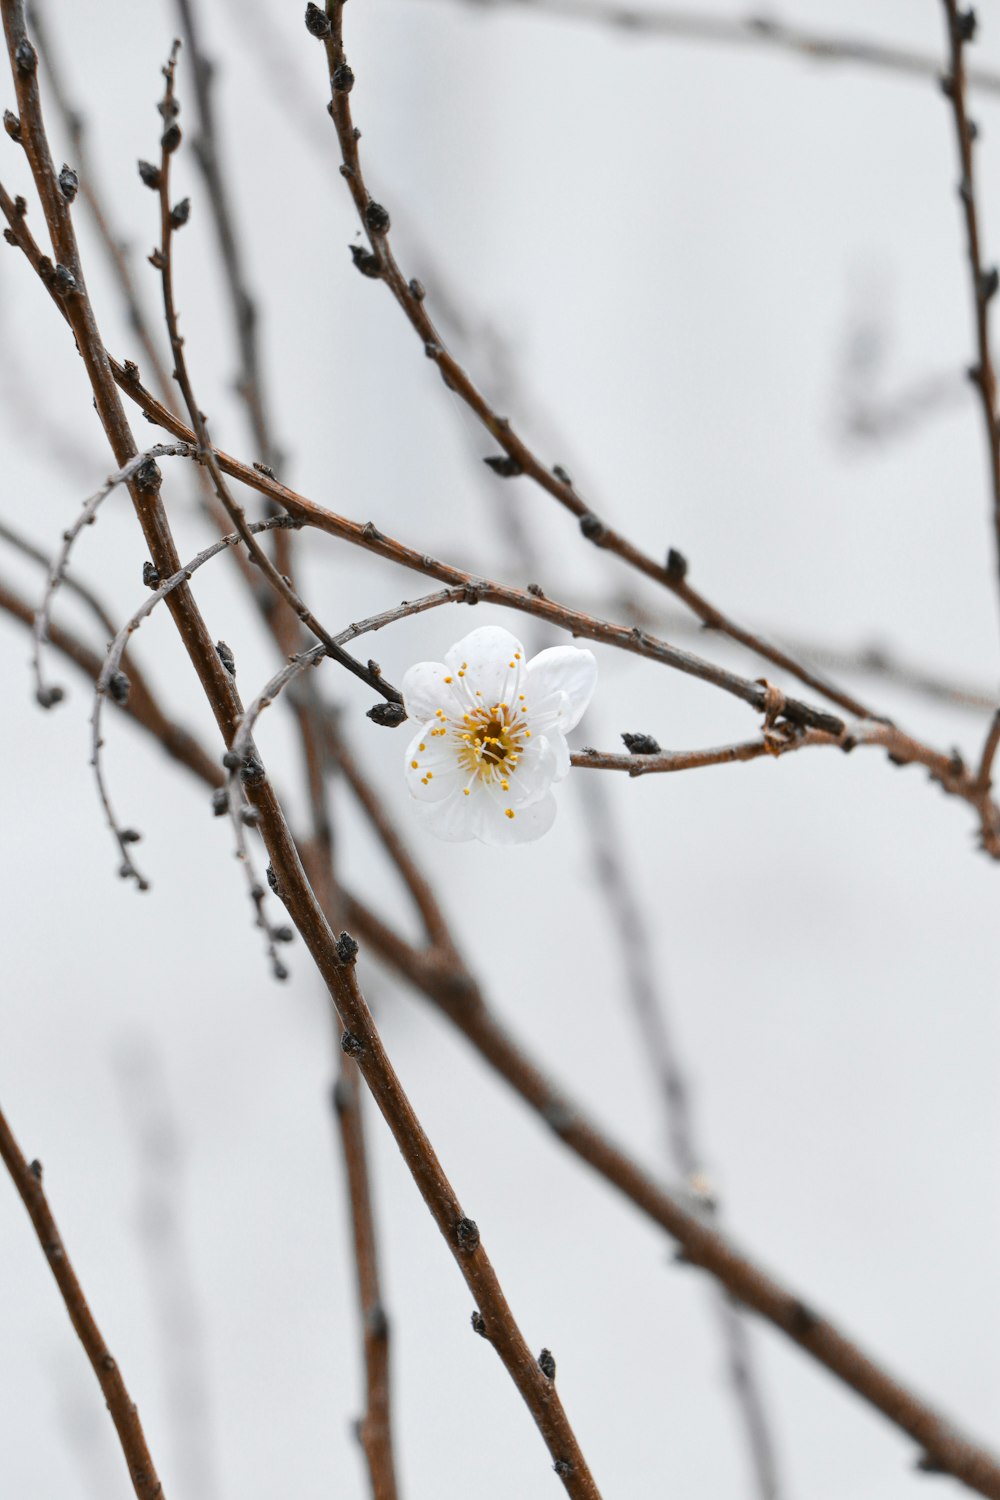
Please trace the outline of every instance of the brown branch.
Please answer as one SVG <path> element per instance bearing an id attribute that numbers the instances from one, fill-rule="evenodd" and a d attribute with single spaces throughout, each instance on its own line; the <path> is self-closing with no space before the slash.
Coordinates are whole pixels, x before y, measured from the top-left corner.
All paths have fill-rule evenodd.
<path id="1" fill-rule="evenodd" d="M 524 590 L 484 580 L 385 535 L 371 522 L 362 524 L 336 514 L 219 449 L 211 449 L 220 470 L 275 500 L 297 521 L 449 585 L 465 587 L 465 603 L 488 601 L 534 616 L 575 635 L 639 655 L 718 686 L 762 713 L 766 712 L 769 689 L 673 647 L 642 630 L 611 624 L 549 599 L 535 584 Z M 867 734 L 866 743 L 882 743 L 896 764 L 923 763 L 947 792 L 957 794 L 976 806 L 981 815 L 984 850 L 1000 860 L 1000 812 L 993 803 L 984 804 L 972 780 L 955 756 L 946 756 L 888 724 L 883 739 Z M 184 441 L 197 442 L 196 435 L 141 386 L 136 373 L 112 361 L 114 379 L 158 425 Z M 22 249 L 53 297 L 51 270 L 26 228 L 22 203 L 11 199 L 0 183 L 0 211 L 7 217 L 11 242 Z M 785 698 L 783 711 L 789 722 L 837 736 L 847 734 L 843 721 L 792 698 Z"/>
<path id="2" fill-rule="evenodd" d="M 468 7 L 488 14 L 516 8 L 526 13 L 562 18 L 616 29 L 627 35 L 737 47 L 749 51 L 776 51 L 822 63 L 852 65 L 936 82 L 940 75 L 940 64 L 933 55 L 864 38 L 823 34 L 767 15 L 726 18 L 707 16 L 696 10 L 677 7 L 654 8 L 631 4 L 618 4 L 611 0 L 464 0 Z M 1000 74 L 988 69 L 970 70 L 969 85 L 990 94 L 1000 94 Z"/>
<path id="3" fill-rule="evenodd" d="M 306 9 L 307 26 L 325 45 L 331 89 L 330 114 L 336 130 L 342 157 L 342 171 L 370 245 L 370 251 L 353 250 L 357 266 L 368 276 L 385 282 L 423 344 L 425 353 L 437 366 L 446 386 L 464 402 L 499 445 L 506 457 L 486 460 L 504 478 L 527 475 L 578 519 L 584 537 L 675 594 L 706 624 L 757 652 L 848 712 L 864 718 L 877 717 L 859 701 L 783 651 L 736 623 L 686 582 L 687 562 L 672 548 L 665 564 L 658 563 L 594 513 L 563 469 L 546 467 L 518 434 L 507 417 L 498 415 L 445 345 L 426 308 L 423 288 L 416 281 L 407 281 L 396 262 L 389 241 L 390 217 L 385 207 L 372 198 L 364 178 L 349 97 L 355 81 L 344 50 L 342 23 L 344 0 L 327 0 L 325 12 L 312 3 Z"/>
<path id="4" fill-rule="evenodd" d="M 156 184 L 159 194 L 161 217 L 161 242 L 152 259 L 161 276 L 165 316 L 174 362 L 174 373 L 197 440 L 198 451 L 211 477 L 216 496 L 238 530 L 249 555 L 275 591 L 323 644 L 332 658 L 391 702 L 401 703 L 401 694 L 374 669 L 361 663 L 341 649 L 300 598 L 287 577 L 283 576 L 255 539 L 244 512 L 229 490 L 209 440 L 206 420 L 193 391 L 179 328 L 173 290 L 173 235 L 187 219 L 170 200 L 170 169 L 172 157 L 181 142 L 180 128 L 176 123 L 180 108 L 175 96 L 174 83 L 179 42 L 175 42 L 169 61 L 164 70 L 166 87 L 160 110 L 165 127 L 161 140 L 161 161 Z"/>
<path id="5" fill-rule="evenodd" d="M 262 774 L 247 785 L 270 859 L 275 884 L 329 991 L 351 1043 L 351 1050 L 417 1185 L 484 1317 L 489 1337 L 538 1427 L 568 1494 L 576 1500 L 597 1500 L 598 1492 L 554 1386 L 537 1365 L 515 1321 L 473 1221 L 466 1216 L 392 1068 L 354 974 L 351 947 L 336 940 L 307 879 L 282 809 L 266 776 Z M 37 89 L 37 56 L 24 27 L 23 0 L 0 0 L 0 8 L 20 113 L 19 127 L 57 258 L 55 274 L 89 376 L 98 411 L 120 467 L 136 452 L 87 295 L 69 212 L 51 160 Z M 168 603 L 228 746 L 241 708 L 235 686 L 215 649 L 187 583 L 173 591 Z M 147 495 L 133 486 L 129 489 L 162 578 L 177 571 L 177 552 L 158 493 Z"/>
<path id="6" fill-rule="evenodd" d="M 450 958 L 444 963 L 416 950 L 359 901 L 346 897 L 347 917 L 356 931 L 373 945 L 399 976 L 430 999 L 571 1151 L 584 1161 L 650 1219 L 668 1232 L 682 1247 L 684 1261 L 707 1271 L 741 1304 L 764 1317 L 891 1422 L 912 1437 L 935 1467 L 962 1481 L 975 1492 L 1000 1500 L 1000 1460 L 957 1431 L 953 1424 L 895 1378 L 810 1304 L 780 1283 L 647 1174 L 588 1119 L 584 1111 L 513 1040 L 484 1003 L 473 978 Z"/>
<path id="7" fill-rule="evenodd" d="M 996 267 L 986 268 L 982 254 L 980 224 L 975 189 L 973 150 L 976 128 L 968 116 L 966 94 L 965 48 L 974 35 L 976 21 L 973 11 L 961 11 L 956 0 L 943 0 L 949 39 L 950 71 L 942 83 L 952 106 L 959 154 L 961 176 L 959 190 L 965 221 L 970 278 L 974 304 L 978 364 L 969 372 L 979 392 L 987 443 L 992 493 L 993 518 L 998 563 L 1000 567 L 1000 419 L 997 412 L 997 382 L 989 341 L 989 304 L 1000 286 L 1000 276 Z"/>
<path id="8" fill-rule="evenodd" d="M 588 1120 L 584 1112 L 505 1031 L 486 1006 L 476 984 L 450 945 L 444 956 L 415 949 L 359 901 L 342 892 L 341 907 L 349 924 L 400 977 L 431 1001 L 568 1148 L 645 1215 L 679 1241 L 686 1258 L 712 1275 L 740 1302 L 759 1312 L 862 1398 L 917 1441 L 934 1462 L 981 1494 L 1000 1498 L 1000 1464 L 909 1391 L 794 1292 L 779 1285 L 717 1232 L 706 1228 L 679 1198 L 670 1194 Z M 94 678 L 101 668 L 54 627 L 52 642 Z M 216 765 L 194 763 L 189 768 L 210 786 L 218 786 L 223 776 Z M 155 735 L 155 727 L 139 716 L 132 698 L 124 710 Z M 10 607 L 0 584 L 0 609 Z"/>
<path id="9" fill-rule="evenodd" d="M 53 1216 L 42 1186 L 42 1166 L 38 1161 L 27 1163 L 4 1116 L 0 1111 L 0 1153 L 30 1218 L 74 1329 L 86 1353 L 99 1384 L 117 1432 L 134 1491 L 139 1500 L 163 1500 L 164 1492 L 148 1449 L 138 1410 L 129 1393 L 117 1362 L 109 1351 L 84 1294 Z"/>

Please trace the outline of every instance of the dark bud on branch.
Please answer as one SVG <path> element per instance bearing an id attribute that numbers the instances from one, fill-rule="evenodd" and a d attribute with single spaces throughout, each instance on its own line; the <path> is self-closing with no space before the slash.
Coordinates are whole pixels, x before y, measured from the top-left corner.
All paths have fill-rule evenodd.
<path id="1" fill-rule="evenodd" d="M 159 168 L 146 160 L 138 160 L 138 171 L 143 184 L 152 190 L 158 190 L 160 186 L 161 176 Z"/>
<path id="2" fill-rule="evenodd" d="M 554 1472 L 561 1478 L 569 1478 L 573 1473 L 573 1465 L 568 1461 L 560 1459 L 555 1461 L 553 1465 Z"/>
<path id="3" fill-rule="evenodd" d="M 76 278 L 67 266 L 56 264 L 54 271 L 54 286 L 58 295 L 67 296 L 76 290 L 77 286 Z"/>
<path id="4" fill-rule="evenodd" d="M 426 295 L 425 286 L 416 278 L 409 280 L 408 287 L 411 295 L 415 301 L 422 302 Z"/>
<path id="5" fill-rule="evenodd" d="M 155 589 L 160 586 L 161 576 L 158 570 L 150 560 L 143 563 L 142 576 L 142 580 L 144 585 L 151 589 Z"/>
<path id="6" fill-rule="evenodd" d="M 949 1472 L 942 1463 L 930 1454 L 925 1453 L 918 1457 L 913 1466 L 918 1472 L 935 1475 Z"/>
<path id="7" fill-rule="evenodd" d="M 280 894 L 278 880 L 272 865 L 269 863 L 266 868 L 265 872 L 269 888 L 276 894 Z"/>
<path id="8" fill-rule="evenodd" d="M 170 218 L 171 227 L 176 230 L 186 224 L 190 217 L 190 198 L 184 198 L 177 203 L 171 211 Z"/>
<path id="9" fill-rule="evenodd" d="M 158 492 L 162 483 L 162 474 L 154 459 L 149 458 L 135 471 L 134 482 L 137 488 L 145 492 Z"/>
<path id="10" fill-rule="evenodd" d="M 363 1056 L 365 1052 L 365 1047 L 363 1041 L 348 1030 L 345 1030 L 342 1034 L 340 1043 L 342 1051 L 347 1055 L 356 1058 Z"/>
<path id="11" fill-rule="evenodd" d="M 970 43 L 974 38 L 977 27 L 977 18 L 974 10 L 970 8 L 968 11 L 955 13 L 955 33 L 959 43 Z"/>
<path id="12" fill-rule="evenodd" d="M 606 528 L 599 518 L 591 512 L 586 512 L 579 520 L 580 529 L 585 538 L 599 545 L 604 539 L 606 535 Z"/>
<path id="13" fill-rule="evenodd" d="M 331 27 L 329 19 L 325 12 L 316 3 L 308 3 L 305 12 L 305 22 L 306 28 L 310 34 L 318 39 L 325 39 L 330 35 Z"/>
<path id="14" fill-rule="evenodd" d="M 484 458 L 483 462 L 496 474 L 501 477 L 508 478 L 517 477 L 523 473 L 523 468 L 518 460 L 509 455 L 492 455 Z"/>
<path id="15" fill-rule="evenodd" d="M 58 182 L 61 192 L 68 202 L 72 203 L 77 195 L 79 184 L 78 174 L 68 164 L 63 164 L 58 176 Z"/>
<path id="16" fill-rule="evenodd" d="M 486 1337 L 486 1323 L 484 1318 L 478 1309 L 474 1309 L 471 1316 L 471 1325 L 474 1332 L 481 1337 Z"/>
<path id="17" fill-rule="evenodd" d="M 118 671 L 111 676 L 108 686 L 108 690 L 112 699 L 122 707 L 127 703 L 130 689 L 130 682 L 126 672 Z"/>
<path id="18" fill-rule="evenodd" d="M 383 727 L 397 727 L 406 720 L 407 716 L 404 705 L 392 702 L 379 702 L 367 711 L 367 716 L 375 723 Z"/>
<path id="19" fill-rule="evenodd" d="M 539 1354 L 537 1363 L 540 1369 L 547 1379 L 551 1381 L 555 1379 L 556 1369 L 556 1362 L 550 1350 L 543 1348 Z"/>
<path id="20" fill-rule="evenodd" d="M 1000 285 L 1000 270 L 994 265 L 980 274 L 978 284 L 978 294 L 981 301 L 985 303 L 995 296 Z"/>
<path id="21" fill-rule="evenodd" d="M 231 677 L 235 677 L 236 673 L 236 668 L 235 659 L 231 649 L 224 641 L 220 640 L 216 644 L 215 648 L 220 660 Z"/>
<path id="22" fill-rule="evenodd" d="M 350 93 L 355 83 L 355 74 L 346 62 L 339 65 L 332 74 L 332 84 L 335 91 L 343 93 Z"/>
<path id="23" fill-rule="evenodd" d="M 36 700 L 42 708 L 48 710 L 64 700 L 64 690 L 57 686 L 39 688 L 36 693 Z"/>
<path id="24" fill-rule="evenodd" d="M 359 949 L 359 944 L 349 932 L 343 931 L 336 940 L 336 949 L 339 960 L 345 965 L 354 963 Z"/>
<path id="25" fill-rule="evenodd" d="M 685 578 L 688 570 L 688 563 L 686 557 L 679 551 L 671 547 L 668 552 L 666 567 L 667 576 L 671 581 L 680 582 Z"/>
<path id="26" fill-rule="evenodd" d="M 224 786 L 213 790 L 211 802 L 213 815 L 219 817 L 226 815 L 229 805 L 229 799 L 227 790 Z"/>
<path id="27" fill-rule="evenodd" d="M 625 733 L 620 735 L 630 754 L 635 755 L 655 755 L 661 753 L 661 745 L 651 736 L 644 733 Z"/>
<path id="28" fill-rule="evenodd" d="M 553 466 L 552 472 L 556 479 L 568 487 L 572 488 L 573 482 L 571 477 L 566 469 L 562 465 L 558 464 Z"/>
<path id="29" fill-rule="evenodd" d="M 480 1235 L 478 1227 L 475 1221 L 464 1216 L 456 1222 L 455 1229 L 455 1236 L 459 1249 L 466 1253 L 472 1253 L 480 1244 Z"/>
<path id="30" fill-rule="evenodd" d="M 15 54 L 15 63 L 18 71 L 24 75 L 32 75 L 37 69 L 37 55 L 33 45 L 24 37 L 17 47 Z"/>
<path id="31" fill-rule="evenodd" d="M 372 232 L 378 234 L 386 234 L 390 227 L 390 216 L 384 206 L 374 200 L 370 200 L 365 210 L 365 222 L 368 229 Z"/>
<path id="32" fill-rule="evenodd" d="M 8 109 L 5 109 L 3 116 L 3 121 L 5 130 L 9 137 L 16 143 L 20 143 L 22 138 L 21 133 L 20 121 L 17 115 Z"/>
<path id="33" fill-rule="evenodd" d="M 168 155 L 173 153 L 179 147 L 182 137 L 182 131 L 174 119 L 167 126 L 160 138 L 160 146 L 164 153 Z"/>
<path id="34" fill-rule="evenodd" d="M 244 826 L 251 827 L 259 826 L 261 815 L 257 807 L 251 806 L 245 806 L 240 809 L 240 819 Z"/>
<path id="35" fill-rule="evenodd" d="M 364 275 L 373 279 L 380 279 L 382 272 L 379 257 L 369 250 L 361 246 L 352 244 L 348 247 L 352 257 L 354 266 Z"/>
<path id="36" fill-rule="evenodd" d="M 122 830 L 120 837 L 123 844 L 134 844 L 140 842 L 142 837 L 141 833 L 134 828 L 129 827 Z"/>

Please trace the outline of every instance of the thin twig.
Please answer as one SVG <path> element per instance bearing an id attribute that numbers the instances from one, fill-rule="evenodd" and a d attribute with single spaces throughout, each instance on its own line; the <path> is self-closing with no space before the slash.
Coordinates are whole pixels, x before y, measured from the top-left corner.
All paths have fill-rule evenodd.
<path id="1" fill-rule="evenodd" d="M 137 1408 L 129 1393 L 117 1362 L 110 1352 L 89 1306 L 49 1206 L 42 1184 L 42 1167 L 39 1161 L 27 1162 L 2 1112 L 0 1112 L 0 1153 L 29 1216 L 74 1328 L 91 1364 L 116 1429 L 137 1500 L 164 1500 L 164 1493 L 149 1451 Z"/>
<path id="2" fill-rule="evenodd" d="M 1000 285 L 1000 274 L 995 266 L 987 268 L 983 258 L 980 226 L 975 187 L 973 150 L 976 128 L 968 116 L 966 94 L 965 48 L 972 39 L 976 28 L 976 18 L 972 11 L 960 11 L 957 0 L 943 0 L 949 40 L 950 71 L 944 80 L 945 91 L 951 103 L 959 154 L 961 175 L 959 189 L 965 221 L 970 278 L 974 304 L 978 363 L 969 373 L 979 392 L 986 436 L 991 480 L 993 517 L 998 568 L 1000 564 L 1000 418 L 997 411 L 997 380 L 992 358 L 989 335 L 989 306 Z"/>
<path id="3" fill-rule="evenodd" d="M 146 891 L 150 885 L 132 860 L 131 847 L 140 837 L 135 829 L 122 827 L 114 813 L 105 781 L 101 752 L 104 744 L 101 729 L 104 704 L 108 696 L 122 705 L 128 698 L 132 684 L 121 669 L 122 658 L 132 636 L 159 603 L 187 585 L 193 575 L 205 564 L 229 548 L 237 546 L 243 537 L 234 532 L 205 548 L 193 559 L 157 586 L 119 630 L 110 644 L 95 684 L 95 696 L 91 719 L 92 765 L 100 798 L 108 825 L 117 843 L 122 861 L 119 872 L 122 877 L 133 879 L 140 891 Z M 283 516 L 265 522 L 253 523 L 254 532 L 268 531 L 282 525 L 295 525 Z M 264 921 L 265 929 L 271 939 L 270 927 Z"/>
<path id="4" fill-rule="evenodd" d="M 822 63 L 853 65 L 925 80 L 938 80 L 941 66 L 933 55 L 864 38 L 824 34 L 781 20 L 769 14 L 729 18 L 708 16 L 696 10 L 677 7 L 650 7 L 639 4 L 618 4 L 611 0 L 463 0 L 471 10 L 500 15 L 507 9 L 609 27 L 627 35 L 743 48 L 748 51 L 776 51 Z M 988 69 L 970 70 L 970 85 L 989 94 L 1000 94 L 1000 74 Z"/>
<path id="5" fill-rule="evenodd" d="M 577 518 L 583 535 L 597 547 L 610 551 L 630 566 L 672 592 L 706 624 L 754 650 L 851 714 L 864 718 L 877 717 L 857 699 L 730 618 L 686 582 L 688 564 L 681 554 L 671 549 L 664 564 L 645 553 L 593 512 L 562 467 L 547 467 L 519 435 L 508 418 L 497 413 L 450 352 L 427 312 L 423 287 L 416 281 L 407 281 L 396 261 L 389 242 L 390 216 L 384 206 L 372 198 L 364 178 L 349 97 L 356 79 L 347 61 L 343 38 L 343 0 L 327 0 L 325 14 L 314 4 L 306 9 L 314 31 L 324 40 L 331 91 L 329 111 L 335 127 L 342 157 L 341 174 L 345 178 L 371 249 L 353 251 L 358 267 L 370 278 L 384 281 L 423 343 L 425 355 L 436 364 L 446 386 L 463 401 L 499 445 L 505 456 L 486 459 L 496 473 L 507 480 L 525 474 Z"/>
<path id="6" fill-rule="evenodd" d="M 167 86 L 159 108 L 164 122 L 158 183 L 161 214 L 161 241 L 153 261 L 161 275 L 165 316 L 174 360 L 174 373 L 197 440 L 198 453 L 211 476 L 216 495 L 239 532 L 253 562 L 302 623 L 327 647 L 328 655 L 391 702 L 401 703 L 401 694 L 378 673 L 343 651 L 303 602 L 288 579 L 283 576 L 255 539 L 243 510 L 229 490 L 209 440 L 206 420 L 193 391 L 179 328 L 173 290 L 173 235 L 186 218 L 170 200 L 170 167 L 173 154 L 180 143 L 180 128 L 176 122 L 180 107 L 176 99 L 174 84 L 179 41 L 175 43 L 164 71 Z"/>
<path id="7" fill-rule="evenodd" d="M 137 455 L 105 480 L 99 489 L 86 500 L 78 517 L 63 533 L 61 546 L 51 563 L 42 599 L 35 618 L 32 661 L 36 684 L 36 699 L 43 708 L 50 708 L 63 699 L 62 689 L 45 683 L 42 672 L 42 647 L 47 638 L 51 609 L 55 592 L 63 581 L 73 545 L 83 529 L 94 523 L 99 507 L 118 485 L 134 481 L 145 489 L 144 476 L 150 482 L 159 482 L 155 465 L 158 458 L 170 456 L 195 457 L 194 449 L 187 443 L 168 444 L 159 444 Z"/>

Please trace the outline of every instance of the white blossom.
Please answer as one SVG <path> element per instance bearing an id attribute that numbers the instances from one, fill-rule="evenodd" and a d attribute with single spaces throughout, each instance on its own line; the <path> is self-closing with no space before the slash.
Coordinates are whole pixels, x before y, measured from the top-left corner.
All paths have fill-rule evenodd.
<path id="1" fill-rule="evenodd" d="M 527 662 L 522 644 L 504 628 L 489 626 L 473 631 L 448 651 L 443 662 L 419 662 L 404 675 L 402 690 L 407 715 L 420 725 L 405 753 L 405 777 L 420 821 L 437 836 L 454 841 L 477 839 L 490 844 L 512 844 L 537 839 L 551 827 L 557 809 L 551 786 L 569 772 L 570 758 L 565 735 L 578 724 L 594 692 L 598 670 L 592 652 L 567 645 L 546 649 Z"/>

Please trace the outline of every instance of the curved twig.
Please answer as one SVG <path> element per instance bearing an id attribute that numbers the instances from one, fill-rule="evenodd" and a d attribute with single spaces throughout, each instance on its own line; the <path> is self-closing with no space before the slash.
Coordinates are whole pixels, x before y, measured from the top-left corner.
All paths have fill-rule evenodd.
<path id="1" fill-rule="evenodd" d="M 179 456 L 192 458 L 196 456 L 191 444 L 180 442 L 171 444 L 158 444 L 137 455 L 105 480 L 101 487 L 85 501 L 79 516 L 63 534 L 61 547 L 51 562 L 43 596 L 35 616 L 32 662 L 36 685 L 36 699 L 43 708 L 50 708 L 62 700 L 62 688 L 45 684 L 42 674 L 41 651 L 47 638 L 53 597 L 64 578 L 71 550 L 81 531 L 95 521 L 99 507 L 118 485 L 132 481 L 147 489 L 154 481 L 156 460 L 162 457 Z M 149 484 L 142 484 L 149 464 Z"/>
<path id="2" fill-rule="evenodd" d="M 104 701 L 109 694 L 119 705 L 127 702 L 130 684 L 121 667 L 122 658 L 132 635 L 158 604 L 188 582 L 195 572 L 206 563 L 241 540 L 239 533 L 232 533 L 207 547 L 156 588 L 116 634 L 109 647 L 95 685 L 95 700 L 91 718 L 92 732 L 92 764 L 102 805 L 110 829 L 117 842 L 122 859 L 119 875 L 135 880 L 140 891 L 148 890 L 148 882 L 131 859 L 130 847 L 140 838 L 134 829 L 122 827 L 115 816 L 107 790 L 101 758 L 103 743 L 101 724 Z M 297 524 L 283 516 L 265 522 L 253 523 L 253 531 L 260 532 Z"/>

